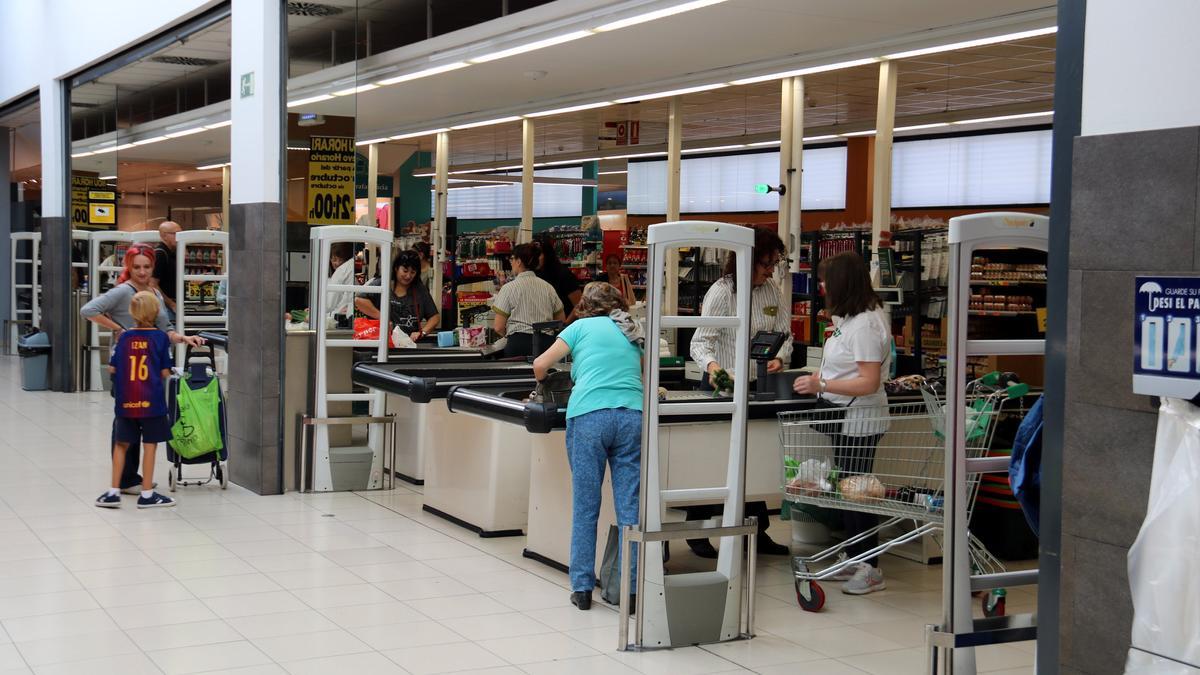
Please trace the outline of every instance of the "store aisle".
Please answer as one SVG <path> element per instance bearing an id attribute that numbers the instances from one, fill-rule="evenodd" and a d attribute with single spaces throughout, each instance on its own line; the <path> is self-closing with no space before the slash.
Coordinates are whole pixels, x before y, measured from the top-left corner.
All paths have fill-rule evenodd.
<path id="1" fill-rule="evenodd" d="M 600 602 L 584 613 L 569 606 L 566 575 L 520 557 L 523 538 L 483 539 L 422 512 L 420 494 L 404 488 L 384 493 L 261 497 L 240 489 L 193 488 L 180 491 L 178 508 L 138 511 L 129 497 L 120 510 L 100 510 L 91 503 L 107 483 L 111 400 L 105 393 L 41 394 L 20 391 L 15 357 L 0 358 L 0 673 L 192 673 L 218 671 L 254 675 L 272 673 L 399 673 L 484 672 L 496 675 L 566 673 L 920 673 L 923 662 L 923 625 L 939 616 L 941 570 L 887 557 L 888 590 L 862 599 L 831 592 L 826 612 L 811 615 L 797 609 L 786 559 L 765 559 L 759 571 L 758 638 L 752 641 L 655 653 L 627 654 L 615 652 L 617 613 Z M 1033 644 L 992 648 L 980 656 L 981 672 L 1030 673 Z M 1032 591 L 1014 590 L 1009 595 L 1010 611 L 1029 611 L 1036 599 Z M 786 528 L 776 524 L 772 535 L 786 542 Z M 160 449 L 159 481 L 165 484 L 166 466 Z"/>

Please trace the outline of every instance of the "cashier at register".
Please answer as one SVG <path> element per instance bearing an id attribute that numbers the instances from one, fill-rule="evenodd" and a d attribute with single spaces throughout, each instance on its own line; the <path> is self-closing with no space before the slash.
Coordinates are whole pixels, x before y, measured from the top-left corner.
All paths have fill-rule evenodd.
<path id="1" fill-rule="evenodd" d="M 415 342 L 433 333 L 441 322 L 436 305 L 429 292 L 419 277 L 421 264 L 418 252 L 414 250 L 406 250 L 398 253 L 392 261 L 391 270 L 392 289 L 389 295 L 389 323 L 402 329 Z M 361 295 L 355 299 L 355 308 L 367 317 L 377 319 L 381 316 L 374 295 Z M 375 278 L 367 285 L 378 286 L 381 279 Z"/>
<path id="2" fill-rule="evenodd" d="M 563 304 L 553 286 L 549 283 L 537 277 L 533 270 L 539 262 L 540 249 L 532 244 L 521 244 L 514 248 L 511 262 L 514 278 L 502 286 L 492 302 L 491 308 L 495 316 L 493 327 L 495 332 L 507 338 L 504 353 L 505 357 L 526 356 L 539 356 L 533 353 L 533 324 L 554 321 L 563 321 L 565 316 Z"/>
<path id="3" fill-rule="evenodd" d="M 781 372 L 790 359 L 792 348 L 790 304 L 786 303 L 779 285 L 771 278 L 783 259 L 784 245 L 776 233 L 756 227 L 753 252 L 750 336 L 759 331 L 783 332 L 787 338 L 775 359 L 768 363 L 768 373 Z M 702 387 L 709 388 L 709 378 L 719 370 L 731 368 L 736 354 L 736 331 L 732 329 L 701 328 L 694 332 L 690 345 L 690 356 L 702 370 Z M 732 253 L 727 257 L 722 277 L 711 286 L 703 299 L 701 310 L 702 316 L 729 316 L 735 313 L 736 273 L 736 257 Z M 766 531 L 769 524 L 766 503 L 759 501 L 746 504 L 746 515 L 757 516 L 759 525 L 758 550 L 764 554 L 789 555 L 788 547 L 772 541 Z M 693 552 L 700 557 L 716 558 L 717 552 L 708 539 L 687 540 Z M 720 507 L 716 505 L 687 507 L 688 520 L 702 520 L 716 515 Z M 752 367 L 748 377 L 755 379 L 757 374 Z"/>

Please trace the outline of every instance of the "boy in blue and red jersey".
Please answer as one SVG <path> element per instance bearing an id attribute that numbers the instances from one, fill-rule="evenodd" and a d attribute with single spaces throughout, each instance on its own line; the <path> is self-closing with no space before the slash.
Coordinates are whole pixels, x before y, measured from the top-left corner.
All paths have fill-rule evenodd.
<path id="1" fill-rule="evenodd" d="M 142 491 L 137 503 L 138 509 L 174 505 L 176 501 L 153 491 L 153 474 L 157 444 L 172 439 L 165 392 L 165 382 L 169 378 L 172 358 L 168 334 L 154 327 L 160 304 L 154 292 L 140 291 L 131 299 L 130 312 L 137 326 L 122 332 L 112 352 L 109 369 L 113 376 L 116 422 L 114 426 L 115 443 L 112 455 L 113 469 L 111 487 L 95 501 L 98 507 L 119 508 L 121 504 L 119 486 L 126 450 L 140 437 L 143 444 Z"/>

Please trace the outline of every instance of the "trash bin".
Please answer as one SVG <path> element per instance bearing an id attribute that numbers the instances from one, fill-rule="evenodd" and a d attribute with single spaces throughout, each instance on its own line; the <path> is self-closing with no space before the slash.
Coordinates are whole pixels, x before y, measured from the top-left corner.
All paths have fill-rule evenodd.
<path id="1" fill-rule="evenodd" d="M 21 360 L 21 381 L 22 389 L 29 391 L 42 391 L 48 388 L 49 357 L 51 349 L 49 337 L 45 332 L 35 331 L 18 337 L 18 354 Z"/>

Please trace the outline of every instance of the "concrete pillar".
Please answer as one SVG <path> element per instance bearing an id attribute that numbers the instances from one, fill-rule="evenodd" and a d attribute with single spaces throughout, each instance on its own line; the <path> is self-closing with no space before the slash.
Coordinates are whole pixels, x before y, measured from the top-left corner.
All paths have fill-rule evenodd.
<path id="1" fill-rule="evenodd" d="M 446 218 L 448 189 L 449 143 L 450 143 L 449 132 L 439 132 L 436 137 L 435 160 L 435 191 L 434 216 L 431 232 L 431 247 L 433 254 L 434 274 L 433 283 L 435 300 L 441 307 L 441 291 L 443 284 L 443 264 L 446 259 Z"/>
<path id="2" fill-rule="evenodd" d="M 534 120 L 525 117 L 522 121 L 522 179 L 521 183 L 522 201 L 521 219 L 517 241 L 521 243 L 527 243 L 533 241 L 534 173 L 534 145 L 535 125 Z"/>
<path id="3" fill-rule="evenodd" d="M 285 205 L 283 201 L 285 100 L 283 87 L 286 65 L 281 41 L 286 19 L 282 1 L 233 0 L 231 87 L 231 171 L 239 177 L 230 187 L 229 361 L 229 441 L 235 461 L 229 463 L 232 481 L 259 494 L 283 493 L 283 425 L 295 422 L 282 419 L 284 336 Z M 247 74 L 253 81 L 253 92 L 243 95 L 240 84 Z"/>
<path id="4" fill-rule="evenodd" d="M 682 99 L 676 96 L 671 98 L 669 106 L 667 160 L 667 185 L 666 222 L 680 221 L 681 201 L 681 155 L 682 133 Z M 678 281 L 679 259 L 677 251 L 670 251 L 667 255 L 666 276 L 668 280 L 663 305 L 663 313 L 667 315 L 678 315 Z M 676 331 L 672 330 L 668 340 L 674 348 Z"/>
<path id="5" fill-rule="evenodd" d="M 875 142 L 874 147 L 872 229 L 872 253 L 877 252 L 882 231 L 890 230 L 891 201 L 892 145 L 895 116 L 898 63 L 893 61 L 883 61 L 880 65 Z"/>
<path id="6" fill-rule="evenodd" d="M 41 266 L 41 327 L 49 336 L 52 350 L 48 385 L 52 391 L 74 392 L 74 374 L 73 331 L 78 316 L 73 306 L 71 289 L 71 227 L 67 201 L 69 193 L 70 171 L 67 149 L 69 143 L 68 104 L 65 85 L 55 79 L 40 86 L 40 101 L 42 168 Z"/>

